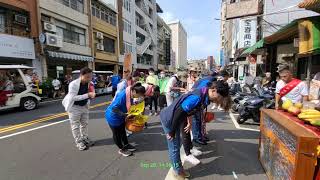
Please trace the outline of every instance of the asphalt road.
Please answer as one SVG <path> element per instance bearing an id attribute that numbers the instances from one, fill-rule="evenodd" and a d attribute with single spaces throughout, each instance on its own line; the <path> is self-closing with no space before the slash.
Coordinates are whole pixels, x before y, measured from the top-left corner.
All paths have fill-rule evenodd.
<path id="1" fill-rule="evenodd" d="M 91 110 L 89 126 L 89 136 L 96 141 L 96 145 L 87 151 L 80 152 L 75 148 L 68 121 L 60 102 L 55 102 L 43 104 L 37 110 L 28 112 L 19 112 L 15 110 L 0 113 L 0 180 L 33 180 L 37 179 L 46 180 L 138 180 L 156 180 L 170 179 L 170 168 L 163 165 L 169 162 L 168 158 L 166 141 L 158 117 L 152 116 L 149 123 L 151 127 L 129 137 L 129 141 L 137 146 L 138 150 L 133 157 L 124 158 L 117 153 L 117 147 L 113 144 L 111 131 L 105 122 L 104 113 L 105 105 L 101 104 L 109 101 L 110 97 L 103 96 L 98 98 L 91 104 L 95 106 Z M 258 159 L 258 142 L 259 132 L 248 130 L 237 129 L 227 113 L 218 112 L 216 121 L 209 123 L 207 127 L 211 141 L 208 145 L 200 148 L 205 153 L 199 157 L 203 163 L 194 167 L 187 163 L 185 165 L 192 175 L 192 179 L 203 180 L 226 179 L 267 179 Z M 247 128 L 257 129 L 255 125 L 246 125 Z M 155 167 L 146 167 L 151 164 L 155 164 Z"/>

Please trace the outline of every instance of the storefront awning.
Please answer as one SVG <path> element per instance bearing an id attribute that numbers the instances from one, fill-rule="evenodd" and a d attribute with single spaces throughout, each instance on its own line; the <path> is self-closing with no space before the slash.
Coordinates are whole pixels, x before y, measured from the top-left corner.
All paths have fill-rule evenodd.
<path id="1" fill-rule="evenodd" d="M 269 36 L 264 38 L 266 44 L 271 44 L 276 43 L 281 40 L 285 40 L 293 36 L 298 35 L 299 31 L 298 26 L 298 20 L 295 20 L 283 27 L 279 30 L 273 34 Z"/>
<path id="2" fill-rule="evenodd" d="M 305 8 L 305 9 L 314 11 L 318 13 L 320 13 L 320 0 L 305 0 L 301 2 L 301 4 L 300 2 L 298 6 L 301 8 Z"/>
<path id="3" fill-rule="evenodd" d="M 243 55 L 250 54 L 256 50 L 263 47 L 264 45 L 264 39 L 262 39 L 256 43 L 252 46 L 246 49 L 241 55 L 242 56 Z"/>
<path id="4" fill-rule="evenodd" d="M 73 60 L 84 61 L 88 61 L 92 62 L 94 59 L 93 57 L 80 55 L 68 53 L 59 52 L 49 51 L 48 52 L 49 57 L 56 58 L 66 59 Z"/>

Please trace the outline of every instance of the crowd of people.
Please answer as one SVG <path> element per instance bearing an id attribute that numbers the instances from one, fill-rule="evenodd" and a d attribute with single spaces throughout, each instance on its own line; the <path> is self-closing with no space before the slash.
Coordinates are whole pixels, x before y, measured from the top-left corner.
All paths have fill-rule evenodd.
<path id="1" fill-rule="evenodd" d="M 156 116 L 160 115 L 160 120 L 167 139 L 169 156 L 175 172 L 177 176 L 185 178 L 189 176 L 182 166 L 180 155 L 180 142 L 181 140 L 186 154 L 184 160 L 196 165 L 201 161 L 195 157 L 201 155 L 201 151 L 194 147 L 194 145 L 207 145 L 208 139 L 204 118 L 204 113 L 207 107 L 211 102 L 222 108 L 223 110 L 228 111 L 231 105 L 231 99 L 229 93 L 229 87 L 226 81 L 229 75 L 226 71 L 215 71 L 211 74 L 205 77 L 199 79 L 197 70 L 190 69 L 188 73 L 179 73 L 170 75 L 162 70 L 158 75 L 151 67 L 146 77 L 144 73 L 136 72 L 124 71 L 122 79 L 116 73 L 111 77 L 110 84 L 113 89 L 113 99 L 111 103 L 107 108 L 105 114 L 106 121 L 112 132 L 115 145 L 119 148 L 118 153 L 126 157 L 131 156 L 137 148 L 129 143 L 125 126 L 126 120 L 133 118 L 128 113 L 131 106 L 141 102 L 145 100 L 146 108 L 145 113 Z M 95 98 L 94 85 L 92 82 L 92 70 L 88 68 L 83 68 L 80 73 L 80 77 L 69 84 L 68 93 L 62 103 L 69 115 L 72 133 L 75 141 L 76 147 L 80 150 L 86 150 L 95 143 L 88 138 L 88 124 L 89 112 L 88 108 L 91 99 Z"/>

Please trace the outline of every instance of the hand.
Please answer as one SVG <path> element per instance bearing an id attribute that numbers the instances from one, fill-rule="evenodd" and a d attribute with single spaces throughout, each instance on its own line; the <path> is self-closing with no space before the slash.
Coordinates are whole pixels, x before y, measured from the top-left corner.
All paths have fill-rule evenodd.
<path id="1" fill-rule="evenodd" d="M 89 92 L 88 95 L 90 99 L 91 97 L 91 99 L 95 98 L 96 95 L 95 92 Z"/>
<path id="2" fill-rule="evenodd" d="M 192 127 L 192 126 L 189 122 L 186 127 L 184 129 L 185 132 L 188 133 L 189 133 Z"/>
<path id="3" fill-rule="evenodd" d="M 166 136 L 168 140 L 173 140 L 173 136 L 172 135 L 171 136 L 169 132 Z"/>

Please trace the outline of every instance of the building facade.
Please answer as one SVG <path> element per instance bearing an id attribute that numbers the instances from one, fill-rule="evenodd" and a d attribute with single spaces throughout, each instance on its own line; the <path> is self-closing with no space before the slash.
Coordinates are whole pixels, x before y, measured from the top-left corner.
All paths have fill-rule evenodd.
<path id="1" fill-rule="evenodd" d="M 21 64 L 36 67 L 40 75 L 41 73 L 41 64 L 39 58 L 39 44 L 37 40 L 39 35 L 38 22 L 37 6 L 36 1 L 23 0 L 19 1 L 6 0 L 2 0 L 0 3 L 0 64 Z"/>
<path id="2" fill-rule="evenodd" d="M 187 33 L 180 21 L 175 21 L 177 22 L 168 23 L 169 26 L 172 32 L 172 34 L 171 38 L 172 44 L 173 56 L 175 56 L 175 63 L 176 69 L 182 69 L 187 67 Z"/>
<path id="3" fill-rule="evenodd" d="M 89 13 L 90 1 L 57 0 L 39 0 L 39 12 L 41 19 L 39 25 L 41 28 L 41 38 L 43 51 L 42 62 L 43 75 L 46 77 L 63 79 L 66 74 L 71 74 L 73 70 L 78 70 L 85 66 L 93 67 L 94 58 L 92 56 L 92 48 L 91 50 L 92 43 Z"/>
<path id="4" fill-rule="evenodd" d="M 103 1 L 91 0 L 91 12 L 92 38 L 92 46 L 95 65 L 94 69 L 100 71 L 112 71 L 117 73 L 119 69 L 119 35 L 118 20 L 117 1 Z"/>
<path id="5" fill-rule="evenodd" d="M 157 69 L 160 70 L 168 70 L 170 69 L 171 61 L 171 30 L 170 28 L 159 15 L 158 17 L 157 29 L 158 33 L 157 37 L 158 41 L 157 46 L 158 56 Z"/>

